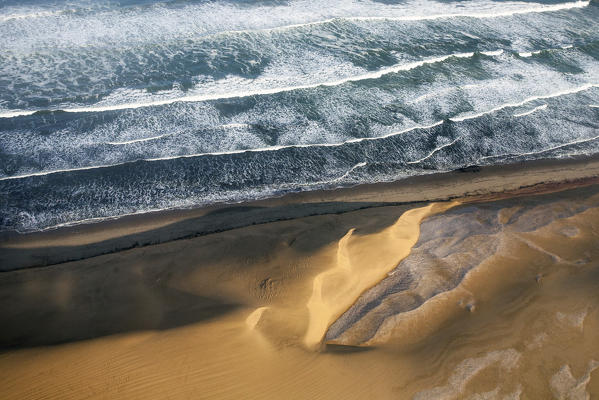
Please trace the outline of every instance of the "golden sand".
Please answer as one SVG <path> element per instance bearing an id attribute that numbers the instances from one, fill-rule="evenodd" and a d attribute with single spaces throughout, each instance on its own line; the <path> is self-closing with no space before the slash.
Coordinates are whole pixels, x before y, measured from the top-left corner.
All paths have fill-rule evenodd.
<path id="1" fill-rule="evenodd" d="M 244 228 L 115 253 L 50 267 L 0 274 L 2 343 L 18 346 L 0 353 L 0 398 L 5 399 L 308 399 L 513 399 L 583 399 L 599 397 L 599 195 L 595 187 L 548 195 L 476 204 L 441 203 L 428 205 L 379 207 L 335 215 L 314 216 Z"/>
<path id="2" fill-rule="evenodd" d="M 458 204 L 452 201 L 451 203 L 434 203 L 427 206 L 406 211 L 394 224 L 378 233 L 359 237 L 352 236 L 356 228 L 350 229 L 338 242 L 336 262 L 331 268 L 317 275 L 313 281 L 312 294 L 307 304 L 309 315 L 308 327 L 304 341 L 308 348 L 314 348 L 320 344 L 330 324 L 336 320 L 343 312 L 349 308 L 362 292 L 379 282 L 389 272 L 398 265 L 400 261 L 408 255 L 412 247 L 418 241 L 420 222 L 429 215 L 446 210 Z"/>

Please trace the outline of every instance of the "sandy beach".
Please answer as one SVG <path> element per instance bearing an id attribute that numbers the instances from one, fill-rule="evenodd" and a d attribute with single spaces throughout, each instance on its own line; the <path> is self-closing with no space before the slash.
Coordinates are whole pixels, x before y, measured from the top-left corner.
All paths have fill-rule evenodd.
<path id="1" fill-rule="evenodd" d="M 412 180 L 329 191 L 303 193 L 251 203 L 141 215 L 24 235 L 6 234 L 0 245 L 0 320 L 3 328 L 0 333 L 0 397 L 7 399 L 198 398 L 356 398 L 476 399 L 487 398 L 594 398 L 599 395 L 599 279 L 599 185 L 599 162 L 594 158 L 530 163 L 435 175 Z"/>
<path id="2" fill-rule="evenodd" d="M 469 202 L 491 200 L 510 196 L 558 190 L 596 183 L 599 176 L 599 157 L 594 156 L 554 160 L 539 160 L 498 166 L 478 167 L 462 170 L 414 177 L 395 182 L 362 185 L 340 189 L 292 193 L 281 197 L 236 204 L 219 204 L 202 208 L 160 211 L 105 220 L 98 224 L 94 221 L 27 234 L 0 232 L 0 270 L 6 270 L 51 265 L 179 239 L 188 238 L 259 224 L 319 215 L 335 214 L 376 207 L 413 205 L 421 203 L 456 200 Z"/>
<path id="3" fill-rule="evenodd" d="M 0 0 L 0 400 L 410 400 L 599 400 L 599 0 L 94 0 Z"/>

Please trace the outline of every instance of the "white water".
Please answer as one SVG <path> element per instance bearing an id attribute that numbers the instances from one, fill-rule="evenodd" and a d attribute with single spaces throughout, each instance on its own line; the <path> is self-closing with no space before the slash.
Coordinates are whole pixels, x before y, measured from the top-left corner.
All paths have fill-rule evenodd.
<path id="1" fill-rule="evenodd" d="M 547 104 L 546 104 L 539 106 L 532 109 L 526 112 L 515 114 L 514 113 L 514 117 L 519 117 L 526 116 L 532 114 L 537 111 L 546 109 L 547 108 Z"/>
<path id="2" fill-rule="evenodd" d="M 39 9 L 29 7 L 11 8 L 3 14 L 0 9 L 0 30 L 2 23 L 15 30 L 12 43 L 7 43 L 12 50 L 25 49 L 31 46 L 32 42 L 71 45 L 89 45 L 100 41 L 112 43 L 163 39 L 168 40 L 177 36 L 204 36 L 214 34 L 229 34 L 256 31 L 270 31 L 296 29 L 330 23 L 336 20 L 363 21 L 389 20 L 400 21 L 424 21 L 453 18 L 479 18 L 483 19 L 507 17 L 535 13 L 555 12 L 586 7 L 590 1 L 578 1 L 555 4 L 531 3 L 515 1 L 495 2 L 486 0 L 464 3 L 442 3 L 434 1 L 409 1 L 402 4 L 392 5 L 371 1 L 331 0 L 324 6 L 318 2 L 307 0 L 296 0 L 285 5 L 242 7 L 229 3 L 210 2 L 170 8 L 159 5 L 139 9 L 135 12 L 124 12 L 117 9 L 108 11 L 101 7 L 88 9 L 81 15 L 65 13 L 73 8 Z"/>
<path id="3" fill-rule="evenodd" d="M 203 87 L 192 90 L 193 94 L 181 95 L 177 97 L 170 97 L 179 93 L 171 91 L 164 95 L 169 97 L 152 101 L 152 97 L 160 97 L 160 95 L 147 95 L 148 98 L 138 102 L 117 104 L 97 105 L 82 107 L 59 108 L 54 110 L 75 113 L 112 111 L 166 105 L 181 102 L 196 102 L 275 94 L 305 89 L 313 89 L 321 86 L 326 87 L 337 86 L 347 83 L 380 78 L 385 75 L 402 71 L 408 71 L 429 64 L 442 62 L 451 58 L 466 58 L 474 56 L 474 52 L 468 53 L 457 53 L 405 64 L 399 64 L 372 72 L 366 72 L 336 80 L 315 82 L 283 87 L 269 87 L 270 78 L 247 80 L 246 85 L 259 86 L 256 88 L 243 91 L 223 91 L 215 93 L 205 94 L 197 93 L 206 89 Z M 13 110 L 0 112 L 0 118 L 10 118 L 21 116 L 31 115 L 41 110 Z M 117 97 L 144 97 L 143 91 L 120 91 L 125 94 Z M 502 54 L 503 50 L 480 52 L 489 56 L 496 56 Z M 238 86 L 245 86 L 242 79 L 233 77 Z M 220 84 L 226 87 L 228 82 L 224 81 Z M 219 81 L 215 84 L 218 89 Z"/>
<path id="4" fill-rule="evenodd" d="M 599 87 L 599 84 L 595 83 L 590 83 L 581 86 L 545 95 L 532 96 L 525 99 L 519 102 L 510 103 L 506 103 L 485 111 L 474 114 L 470 114 L 460 117 L 454 117 L 449 119 L 455 122 L 463 121 L 480 117 L 484 115 L 496 112 L 506 108 L 519 107 L 528 103 L 538 100 L 547 99 L 581 92 L 592 88 Z"/>
<path id="5" fill-rule="evenodd" d="M 107 165 L 83 167 L 39 172 L 5 177 L 1 177 L 0 181 L 27 178 L 37 176 L 43 176 L 58 173 L 70 172 L 103 168 L 108 168 L 140 161 L 154 162 L 159 161 L 208 156 L 215 156 L 237 154 L 252 152 L 276 151 L 284 149 L 295 148 L 324 147 L 336 147 L 351 143 L 356 143 L 364 141 L 380 140 L 386 138 L 407 133 L 408 132 L 419 129 L 429 129 L 436 126 L 441 125 L 444 121 L 439 121 L 433 124 L 425 126 L 416 126 L 400 131 L 391 133 L 384 136 L 371 138 L 371 137 L 351 139 L 344 142 L 336 143 L 303 144 L 289 145 L 283 145 L 260 148 L 248 149 L 229 151 L 202 153 L 165 157 L 141 159 L 126 162 Z"/>

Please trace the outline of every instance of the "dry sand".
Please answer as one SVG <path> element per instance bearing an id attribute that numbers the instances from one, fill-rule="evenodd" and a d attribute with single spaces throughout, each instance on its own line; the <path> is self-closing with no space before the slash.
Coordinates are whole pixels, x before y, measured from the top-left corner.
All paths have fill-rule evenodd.
<path id="1" fill-rule="evenodd" d="M 161 242 L 51 266 L 0 273 L 0 395 L 1 399 L 222 399 L 337 399 L 467 399 L 585 399 L 599 396 L 599 186 L 569 187 L 592 184 L 599 170 L 595 160 L 580 161 L 569 168 L 534 164 L 529 176 L 512 168 L 502 176 L 485 172 L 455 174 L 445 177 L 455 185 L 426 188 L 432 180 L 423 180 L 420 187 L 393 185 L 379 191 L 357 187 L 353 201 L 349 190 L 336 200 L 339 213 L 303 217 L 301 213 L 324 213 L 314 196 L 311 210 L 292 208 L 303 201 L 285 197 L 263 205 L 255 215 L 250 207 L 236 215 L 245 226 L 233 230 L 227 212 L 221 213 L 220 232 L 209 234 L 201 223 L 208 210 L 160 214 L 157 221 L 128 226 L 126 220 L 5 239 L 1 246 L 0 260 L 24 264 L 46 253 L 82 258 L 81 247 L 99 241 L 115 251 L 141 232 Z M 245 218 L 274 218 L 276 207 L 291 207 L 293 219 L 251 226 Z M 443 194 L 453 198 L 475 191 L 479 194 L 452 202 L 399 204 L 404 201 L 423 200 Z M 191 229 L 194 220 L 201 235 L 173 241 L 167 240 Z M 348 203 L 366 203 L 367 208 L 350 210 Z M 331 192 L 312 194 L 333 201 Z"/>

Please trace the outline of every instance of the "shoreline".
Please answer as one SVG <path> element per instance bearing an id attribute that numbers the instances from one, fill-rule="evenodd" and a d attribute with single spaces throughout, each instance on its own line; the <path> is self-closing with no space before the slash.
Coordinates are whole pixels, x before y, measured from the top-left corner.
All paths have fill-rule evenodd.
<path id="1" fill-rule="evenodd" d="M 0 233 L 0 272 L 54 265 L 156 244 L 185 239 L 256 225 L 320 215 L 337 214 L 371 208 L 456 200 L 464 203 L 492 201 L 504 198 L 555 192 L 599 183 L 599 155 L 584 157 L 528 161 L 511 164 L 479 167 L 475 166 L 447 172 L 416 176 L 392 182 L 364 184 L 351 187 L 290 193 L 278 197 L 239 203 L 224 203 L 188 209 L 173 209 L 129 215 L 59 227 L 42 231 L 23 233 L 11 231 Z"/>
<path id="2" fill-rule="evenodd" d="M 7 373 L 0 379 L 4 398 L 50 397 L 63 399 L 96 398 L 298 398 L 435 398 L 451 389 L 455 399 L 493 392 L 511 398 L 551 398 L 566 370 L 569 383 L 584 379 L 575 389 L 594 398 L 599 394 L 597 375 L 599 315 L 599 248 L 599 186 L 596 178 L 565 179 L 569 169 L 564 166 L 544 183 L 484 195 L 481 190 L 456 202 L 407 203 L 268 223 L 92 257 L 47 268 L 32 268 L 0 273 L 0 319 L 5 327 L 0 334 L 0 365 Z M 33 251 L 69 255 L 102 245 L 80 245 L 13 249 L 18 254 Z M 481 183 L 485 188 L 519 186 L 514 174 L 496 174 Z M 230 223 L 245 216 L 260 216 L 247 209 L 237 214 L 226 211 L 212 215 L 214 223 Z M 182 225 L 174 224 L 146 232 L 151 240 L 163 239 Z M 69 240 L 93 243 L 94 236 L 81 234 Z M 455 191 L 464 191 L 474 186 L 452 182 Z M 196 229 L 207 226 L 206 219 L 196 218 Z M 409 194 L 424 186 L 403 188 Z M 124 244 L 120 237 L 106 243 Z M 544 168 L 543 177 L 556 168 Z M 419 196 L 438 194 L 423 190 Z"/>

